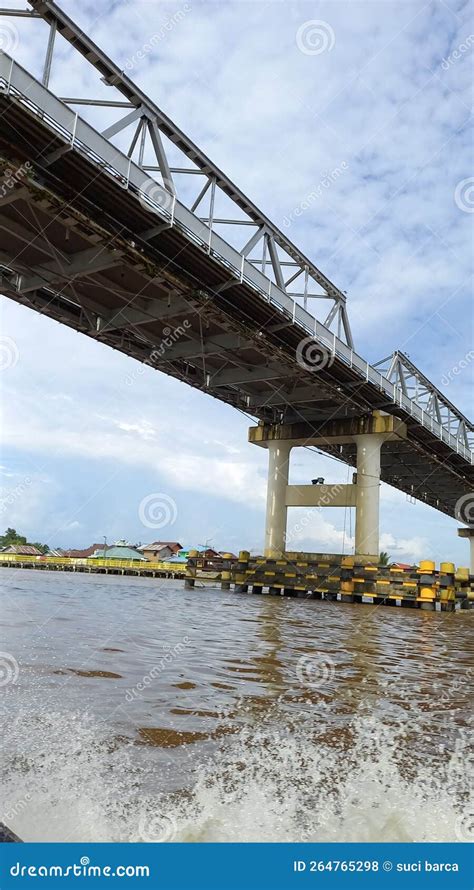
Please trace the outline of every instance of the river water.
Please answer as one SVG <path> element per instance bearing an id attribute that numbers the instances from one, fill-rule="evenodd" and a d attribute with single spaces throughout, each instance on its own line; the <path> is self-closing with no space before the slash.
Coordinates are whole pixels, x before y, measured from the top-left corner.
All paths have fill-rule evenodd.
<path id="1" fill-rule="evenodd" d="M 26 841 L 463 841 L 474 837 L 474 810 L 468 799 L 472 755 L 468 750 L 474 667 L 474 611 L 443 614 L 392 608 L 236 594 L 209 588 L 185 592 L 181 582 L 2 569 L 0 699 L 4 737 L 2 819 Z"/>

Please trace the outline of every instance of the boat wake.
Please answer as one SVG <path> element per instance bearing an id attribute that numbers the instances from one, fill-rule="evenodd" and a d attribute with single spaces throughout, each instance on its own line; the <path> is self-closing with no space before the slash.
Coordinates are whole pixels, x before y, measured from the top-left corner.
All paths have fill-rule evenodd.
<path id="1" fill-rule="evenodd" d="M 111 737 L 104 722 L 80 713 L 28 715 L 6 722 L 3 775 L 4 807 L 0 819 L 25 841 L 142 842 L 339 842 L 468 841 L 474 839 L 474 811 L 467 798 L 466 774 L 470 763 L 463 731 L 458 733 L 449 750 L 438 747 L 420 757 L 412 716 L 409 724 L 387 725 L 377 719 L 357 718 L 340 732 L 309 728 L 308 721 L 279 729 L 272 725 L 226 734 L 209 745 L 188 744 L 178 751 L 139 746 L 134 739 Z M 180 754 L 192 767 L 193 780 L 179 783 Z"/>

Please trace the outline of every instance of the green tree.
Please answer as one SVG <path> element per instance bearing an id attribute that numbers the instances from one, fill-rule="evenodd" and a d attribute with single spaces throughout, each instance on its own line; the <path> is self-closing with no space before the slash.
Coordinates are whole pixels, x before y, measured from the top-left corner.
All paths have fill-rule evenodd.
<path id="1" fill-rule="evenodd" d="M 18 534 L 15 529 L 10 527 L 6 529 L 4 536 L 0 536 L 0 546 L 4 547 L 8 546 L 12 544 L 16 544 L 23 545 L 27 543 L 27 538 L 24 536 Z"/>
<path id="2" fill-rule="evenodd" d="M 33 545 L 45 555 L 49 552 L 49 546 L 38 542 L 34 542 Z"/>
<path id="3" fill-rule="evenodd" d="M 390 558 L 387 552 L 383 551 L 381 551 L 379 557 L 379 565 L 384 566 L 388 566 L 390 562 Z"/>
<path id="4" fill-rule="evenodd" d="M 6 530 L 4 535 L 0 535 L 0 550 L 11 545 L 25 545 L 29 543 L 26 537 L 17 533 L 15 529 L 9 527 Z M 45 555 L 49 551 L 49 546 L 35 541 L 33 545 Z"/>

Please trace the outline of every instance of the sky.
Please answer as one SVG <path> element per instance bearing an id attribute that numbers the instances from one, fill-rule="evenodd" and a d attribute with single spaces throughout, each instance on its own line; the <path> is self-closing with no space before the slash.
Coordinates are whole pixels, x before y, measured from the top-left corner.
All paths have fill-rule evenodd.
<path id="1" fill-rule="evenodd" d="M 149 0 L 62 1 L 61 5 L 126 72 L 346 294 L 356 351 L 373 364 L 399 348 L 467 415 L 472 417 L 472 224 L 473 220 L 472 125 L 473 6 L 463 0 L 401 0 L 308 2 L 157 2 Z M 86 547 L 92 542 L 178 540 L 183 544 L 211 543 L 218 549 L 261 551 L 263 547 L 267 452 L 247 443 L 248 417 L 211 398 L 1 296 L 3 342 L 9 358 L 0 376 L 4 430 L 1 463 L 0 528 L 10 526 L 53 547 Z M 466 566 L 468 542 L 457 539 L 455 521 L 383 484 L 381 490 L 381 546 L 394 560 L 447 559 Z M 289 510 L 288 527 L 293 549 L 351 553 L 354 531 L 354 511 L 328 508 L 317 511 Z M 77 61 L 66 43 L 58 41 L 50 88 L 59 95 L 104 95 L 94 70 Z M 29 70 L 37 75 L 42 60 L 41 22 L 0 19 L 0 45 Z M 291 484 L 323 476 L 327 482 L 346 482 L 353 469 L 305 448 L 292 454 Z M 336 168 L 341 171 L 328 188 L 318 188 Z"/>

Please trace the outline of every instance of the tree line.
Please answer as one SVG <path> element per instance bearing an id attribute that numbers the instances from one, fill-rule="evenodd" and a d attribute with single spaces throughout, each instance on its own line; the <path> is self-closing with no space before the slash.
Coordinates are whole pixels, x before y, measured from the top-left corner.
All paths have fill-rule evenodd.
<path id="1" fill-rule="evenodd" d="M 15 529 L 8 527 L 3 535 L 0 535 L 0 550 L 11 545 L 27 545 L 34 546 L 44 554 L 48 553 L 50 549 L 48 545 L 37 542 L 29 542 L 26 537 L 17 533 Z"/>

